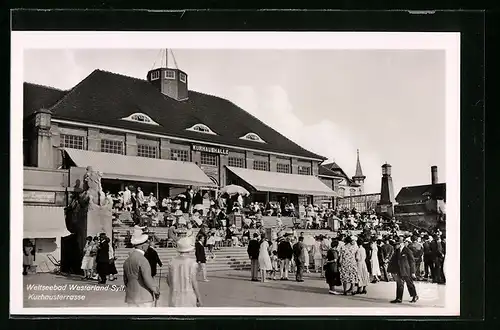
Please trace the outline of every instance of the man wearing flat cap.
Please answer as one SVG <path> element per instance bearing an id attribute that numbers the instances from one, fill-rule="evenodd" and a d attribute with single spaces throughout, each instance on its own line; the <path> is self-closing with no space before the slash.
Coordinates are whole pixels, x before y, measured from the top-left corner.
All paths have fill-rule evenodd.
<path id="1" fill-rule="evenodd" d="M 144 255 L 146 250 L 149 248 L 148 235 L 144 233 L 139 229 L 134 232 L 131 242 L 134 248 L 125 261 L 123 265 L 123 278 L 125 286 L 125 302 L 131 307 L 154 307 L 154 302 L 159 296 L 160 292 L 151 275 L 151 267 Z"/>
<path id="2" fill-rule="evenodd" d="M 415 266 L 414 257 L 412 251 L 405 245 L 405 241 L 403 237 L 399 237 L 396 241 L 396 246 L 393 255 L 389 264 L 388 271 L 393 274 L 397 287 L 395 300 L 391 301 L 391 303 L 401 303 L 402 301 L 404 289 L 404 283 L 406 283 L 409 293 L 412 298 L 410 302 L 414 303 L 419 299 L 413 281 L 415 277 Z"/>

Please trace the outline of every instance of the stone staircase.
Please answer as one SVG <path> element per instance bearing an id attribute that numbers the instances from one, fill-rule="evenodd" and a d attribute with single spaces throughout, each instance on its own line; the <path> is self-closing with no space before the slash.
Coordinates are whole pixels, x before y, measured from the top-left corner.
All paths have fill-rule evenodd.
<path id="1" fill-rule="evenodd" d="M 210 259 L 207 250 L 207 271 L 234 270 L 250 270 L 250 261 L 247 254 L 247 247 L 223 247 L 219 250 L 214 251 L 216 256 L 215 259 Z M 157 248 L 156 250 L 163 265 L 161 273 L 165 274 L 168 262 L 175 257 L 177 253 L 175 248 Z M 123 264 L 129 254 L 133 250 L 130 248 L 120 248 L 116 250 L 115 255 L 117 259 L 115 263 L 119 275 L 122 275 L 123 271 Z M 160 266 L 158 269 L 158 275 L 160 272 Z M 192 252 L 194 259 L 194 251 L 193 254 Z"/>

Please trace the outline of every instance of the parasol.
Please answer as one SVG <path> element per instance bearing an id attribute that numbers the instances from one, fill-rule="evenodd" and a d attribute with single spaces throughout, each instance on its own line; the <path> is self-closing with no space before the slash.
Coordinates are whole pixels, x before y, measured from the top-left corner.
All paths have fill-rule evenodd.
<path id="1" fill-rule="evenodd" d="M 310 246 L 315 245 L 316 240 L 315 239 L 315 238 L 309 235 L 308 235 L 304 236 L 304 238 L 303 242 L 306 246 Z"/>
<path id="2" fill-rule="evenodd" d="M 227 193 L 229 195 L 234 195 L 239 193 L 240 195 L 244 196 L 248 196 L 249 194 L 248 190 L 240 186 L 231 184 L 232 185 L 228 185 L 220 189 L 220 192 L 223 194 Z"/>
<path id="3" fill-rule="evenodd" d="M 180 198 L 185 199 L 186 197 L 186 195 L 185 195 L 181 193 L 182 194 L 177 195 L 176 198 Z"/>

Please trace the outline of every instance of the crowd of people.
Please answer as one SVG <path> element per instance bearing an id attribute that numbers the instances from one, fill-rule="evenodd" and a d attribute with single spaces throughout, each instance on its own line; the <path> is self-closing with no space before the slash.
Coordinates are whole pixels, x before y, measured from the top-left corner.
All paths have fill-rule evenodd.
<path id="1" fill-rule="evenodd" d="M 114 252 L 116 248 L 116 245 L 112 243 L 110 238 L 104 233 L 102 233 L 98 236 L 93 237 L 88 235 L 83 251 L 83 255 L 81 267 L 84 273 L 84 279 L 89 280 L 97 280 L 101 284 L 105 284 L 107 280 L 112 281 L 116 280 L 117 271 L 115 265 L 116 256 Z"/>
<path id="2" fill-rule="evenodd" d="M 329 287 L 329 293 L 349 295 L 360 294 L 366 294 L 368 285 L 382 281 L 395 281 L 397 285 L 397 296 L 394 302 L 401 302 L 402 288 L 406 282 L 414 303 L 418 298 L 413 281 L 430 281 L 441 284 L 445 284 L 445 277 L 443 268 L 446 254 L 446 244 L 441 232 L 437 231 L 431 234 L 416 231 L 405 236 L 387 235 L 383 237 L 370 235 L 368 231 L 364 231 L 360 236 L 341 234 L 334 238 L 325 237 L 321 235 L 315 238 L 312 242 L 302 233 L 297 237 L 293 232 L 278 236 L 275 240 L 268 238 L 263 234 L 255 233 L 249 243 L 247 251 L 251 262 L 251 281 L 263 281 L 270 279 L 277 280 L 278 273 L 280 280 L 289 280 L 288 273 L 295 272 L 295 281 L 300 282 L 304 281 L 303 273 L 311 271 L 320 272 L 322 277 L 325 277 Z M 338 291 L 336 287 L 342 287 L 343 291 Z"/>

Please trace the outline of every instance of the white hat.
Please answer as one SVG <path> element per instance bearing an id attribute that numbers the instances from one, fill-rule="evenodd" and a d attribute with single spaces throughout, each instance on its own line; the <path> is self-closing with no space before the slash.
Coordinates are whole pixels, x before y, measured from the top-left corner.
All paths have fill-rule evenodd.
<path id="1" fill-rule="evenodd" d="M 185 253 L 190 252 L 194 250 L 194 245 L 193 247 L 191 239 L 185 237 L 181 237 L 177 242 L 177 251 L 181 253 Z"/>
<path id="2" fill-rule="evenodd" d="M 177 216 L 182 216 L 184 213 L 179 209 L 175 211 L 174 215 Z"/>
<path id="3" fill-rule="evenodd" d="M 135 246 L 138 245 L 140 245 L 144 243 L 148 240 L 148 235 L 143 233 L 143 230 L 140 228 L 136 229 L 135 228 L 133 235 L 131 239 L 131 244 Z"/>

